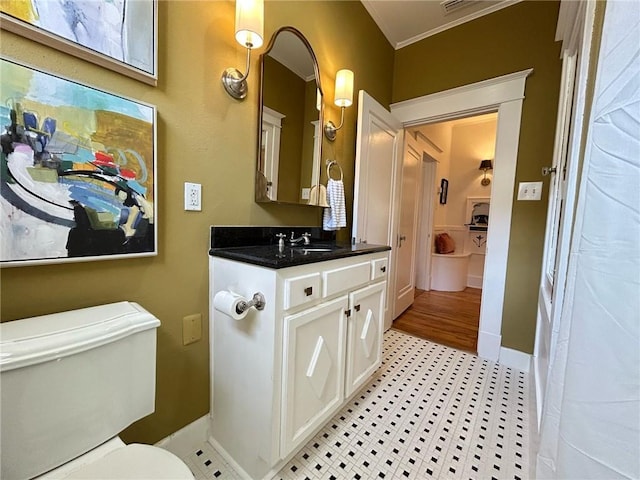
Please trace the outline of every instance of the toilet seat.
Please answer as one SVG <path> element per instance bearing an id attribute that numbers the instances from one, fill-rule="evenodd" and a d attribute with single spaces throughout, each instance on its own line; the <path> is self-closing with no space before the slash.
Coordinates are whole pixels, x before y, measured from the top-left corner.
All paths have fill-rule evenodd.
<path id="1" fill-rule="evenodd" d="M 63 473 L 59 469 L 42 478 L 77 480 L 193 480 L 194 476 L 184 462 L 172 453 L 161 448 L 142 444 L 130 444 L 111 450 L 104 455 L 88 460 L 81 457 L 75 460 L 78 468 L 68 468 L 72 465 L 67 465 Z"/>

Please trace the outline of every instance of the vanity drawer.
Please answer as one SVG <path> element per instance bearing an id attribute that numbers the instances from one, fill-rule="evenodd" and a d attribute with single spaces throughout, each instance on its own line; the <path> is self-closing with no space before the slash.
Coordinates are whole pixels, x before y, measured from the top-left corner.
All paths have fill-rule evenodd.
<path id="1" fill-rule="evenodd" d="M 371 261 L 361 263 L 340 268 L 322 272 L 323 286 L 323 297 L 327 297 L 337 293 L 341 293 L 366 283 L 370 280 Z"/>
<path id="2" fill-rule="evenodd" d="M 284 282 L 284 302 L 283 309 L 287 310 L 320 298 L 320 286 L 321 278 L 320 273 L 311 273 L 313 274 L 304 275 L 287 279 Z"/>
<path id="3" fill-rule="evenodd" d="M 388 271 L 388 258 L 382 258 L 371 261 L 371 280 L 374 280 L 387 277 Z"/>

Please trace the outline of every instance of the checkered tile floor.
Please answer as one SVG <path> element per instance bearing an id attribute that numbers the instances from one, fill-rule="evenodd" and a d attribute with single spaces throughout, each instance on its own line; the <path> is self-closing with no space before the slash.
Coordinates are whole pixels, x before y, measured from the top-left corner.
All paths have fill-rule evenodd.
<path id="1" fill-rule="evenodd" d="M 315 479 L 520 479 L 531 478 L 529 448 L 530 414 L 530 387 L 528 374 L 479 359 L 477 356 L 414 337 L 391 329 L 385 334 L 383 364 L 370 381 L 274 478 L 284 480 Z M 184 459 L 198 479 L 237 479 L 241 478 L 208 443 Z"/>

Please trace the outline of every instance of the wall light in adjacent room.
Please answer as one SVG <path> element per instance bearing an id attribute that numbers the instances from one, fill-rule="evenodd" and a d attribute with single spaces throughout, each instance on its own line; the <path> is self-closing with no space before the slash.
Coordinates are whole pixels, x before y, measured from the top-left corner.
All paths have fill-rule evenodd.
<path id="1" fill-rule="evenodd" d="M 491 182 L 491 181 L 486 175 L 488 170 L 493 170 L 492 161 L 493 160 L 487 159 L 481 161 L 479 168 L 479 170 L 483 170 L 484 174 L 483 178 L 481 181 L 481 185 L 484 186 L 488 186 Z"/>
<path id="2" fill-rule="evenodd" d="M 334 105 L 341 107 L 341 120 L 340 125 L 336 127 L 332 121 L 325 122 L 324 131 L 327 140 L 334 141 L 336 137 L 336 132 L 344 125 L 344 109 L 352 105 L 353 101 L 354 73 L 350 70 L 344 69 L 337 72 L 335 84 Z"/>
<path id="3" fill-rule="evenodd" d="M 249 74 L 251 49 L 262 47 L 263 41 L 264 5 L 263 0 L 236 0 L 235 37 L 239 44 L 247 49 L 246 73 L 243 74 L 235 68 L 227 68 L 222 75 L 222 82 L 224 87 L 228 94 L 240 101 L 246 97 L 248 88 L 246 80 Z"/>

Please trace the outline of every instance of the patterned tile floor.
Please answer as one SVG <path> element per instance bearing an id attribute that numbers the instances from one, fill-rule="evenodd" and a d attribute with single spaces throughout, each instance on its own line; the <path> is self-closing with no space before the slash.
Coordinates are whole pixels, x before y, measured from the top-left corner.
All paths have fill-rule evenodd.
<path id="1" fill-rule="evenodd" d="M 385 335 L 383 364 L 369 382 L 274 478 L 284 480 L 315 479 L 524 479 L 533 477 L 530 467 L 530 389 L 528 374 L 483 360 L 474 355 L 427 341 L 390 329 Z M 183 459 L 189 466 L 197 479 L 237 479 L 241 478 L 209 444 L 205 444 L 197 451 Z"/>

